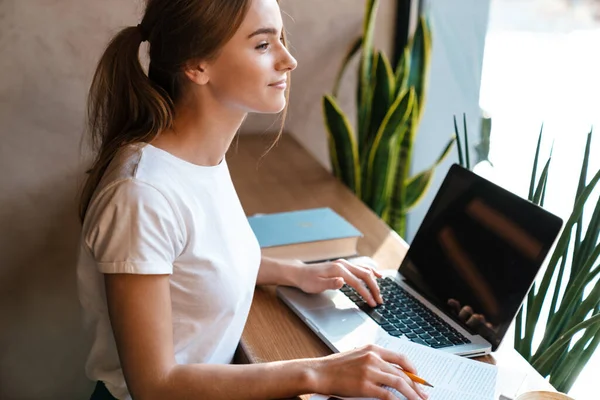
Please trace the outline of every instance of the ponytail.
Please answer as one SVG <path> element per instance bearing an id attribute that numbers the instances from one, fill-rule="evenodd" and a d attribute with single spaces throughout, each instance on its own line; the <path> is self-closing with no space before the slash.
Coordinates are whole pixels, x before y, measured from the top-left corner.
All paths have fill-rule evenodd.
<path id="1" fill-rule="evenodd" d="M 148 38 L 141 26 L 125 28 L 112 39 L 99 62 L 89 92 L 87 111 L 87 128 L 91 136 L 93 149 L 98 153 L 86 179 L 81 195 L 79 213 L 80 220 L 83 221 L 92 197 L 104 173 L 120 147 L 127 143 L 151 141 L 162 131 L 172 126 L 174 115 L 174 102 L 167 90 L 148 78 L 144 72 L 139 59 L 140 44 Z"/>

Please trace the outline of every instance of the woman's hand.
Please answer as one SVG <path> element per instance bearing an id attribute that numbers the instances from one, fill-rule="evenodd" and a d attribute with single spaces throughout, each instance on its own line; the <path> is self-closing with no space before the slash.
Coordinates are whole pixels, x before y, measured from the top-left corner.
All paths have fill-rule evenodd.
<path id="1" fill-rule="evenodd" d="M 387 386 L 396 390 L 402 394 L 409 400 L 418 400 L 427 399 L 428 395 L 403 372 L 403 370 L 416 374 L 415 368 L 406 357 L 400 354 L 375 345 L 368 345 L 357 349 L 321 358 L 314 360 L 315 384 L 315 392 L 327 395 L 345 397 L 362 397 L 386 400 L 398 400 L 395 395 L 381 385 Z"/>
<path id="2" fill-rule="evenodd" d="M 307 293 L 320 293 L 329 289 L 340 289 L 345 283 L 354 288 L 372 308 L 384 302 L 375 278 L 383 277 L 378 271 L 369 266 L 360 265 L 354 264 L 346 260 L 340 259 L 335 261 L 312 264 L 305 264 L 300 261 L 296 261 L 297 268 L 294 281 L 294 285 Z"/>

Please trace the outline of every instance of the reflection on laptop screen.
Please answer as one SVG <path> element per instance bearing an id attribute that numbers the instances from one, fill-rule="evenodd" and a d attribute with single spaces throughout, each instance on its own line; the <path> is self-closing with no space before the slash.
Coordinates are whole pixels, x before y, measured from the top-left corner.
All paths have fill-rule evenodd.
<path id="1" fill-rule="evenodd" d="M 472 333 L 483 335 L 493 346 L 493 351 L 498 346 L 523 301 L 560 229 L 562 222 L 558 217 L 455 164 L 450 170 L 416 235 L 405 259 L 398 270 L 409 283 L 432 303 L 454 316 L 455 320 Z"/>

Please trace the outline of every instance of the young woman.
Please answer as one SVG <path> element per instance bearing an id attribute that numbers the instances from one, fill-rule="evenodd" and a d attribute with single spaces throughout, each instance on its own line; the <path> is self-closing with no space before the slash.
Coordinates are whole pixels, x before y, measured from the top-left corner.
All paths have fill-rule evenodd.
<path id="1" fill-rule="evenodd" d="M 280 11 L 276 0 L 149 0 L 140 26 L 123 29 L 109 44 L 97 67 L 89 95 L 89 128 L 99 150 L 84 187 L 81 202 L 82 246 L 78 272 L 79 293 L 88 326 L 93 330 L 94 340 L 86 365 L 87 375 L 97 383 L 92 399 L 255 399 L 282 398 L 310 392 L 388 399 L 396 398 L 381 385 L 393 387 L 412 400 L 426 397 L 395 364 L 412 373 L 414 369 L 404 356 L 373 346 L 320 358 L 251 365 L 230 365 L 247 318 L 255 285 L 274 284 L 295 286 L 311 294 L 339 287 L 345 282 L 357 289 L 372 306 L 382 301 L 375 279 L 377 271 L 343 261 L 310 265 L 261 257 L 260 249 L 237 198 L 224 157 L 231 142 L 248 112 L 278 113 L 286 108 L 288 77 L 297 64 L 286 48 Z M 147 39 L 150 47 L 148 76 L 143 72 L 138 56 L 140 44 Z"/>

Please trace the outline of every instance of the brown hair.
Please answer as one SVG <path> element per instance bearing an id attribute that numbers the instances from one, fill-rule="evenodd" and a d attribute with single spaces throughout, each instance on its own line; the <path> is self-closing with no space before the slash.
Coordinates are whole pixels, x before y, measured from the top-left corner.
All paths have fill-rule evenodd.
<path id="1" fill-rule="evenodd" d="M 128 143 L 152 141 L 161 132 L 172 127 L 175 114 L 175 104 L 181 95 L 186 80 L 182 69 L 189 60 L 200 59 L 209 60 L 217 56 L 220 49 L 235 33 L 241 24 L 248 10 L 251 0 L 148 0 L 141 25 L 122 29 L 111 41 L 99 62 L 90 87 L 87 110 L 87 127 L 91 137 L 93 149 L 98 153 L 89 171 L 80 197 L 79 214 L 82 223 L 92 197 L 104 173 L 120 147 Z M 139 46 L 146 39 L 149 43 L 149 68 L 146 76 L 139 60 Z M 282 126 L 273 146 L 281 135 L 287 111 L 287 102 L 283 112 Z"/>

